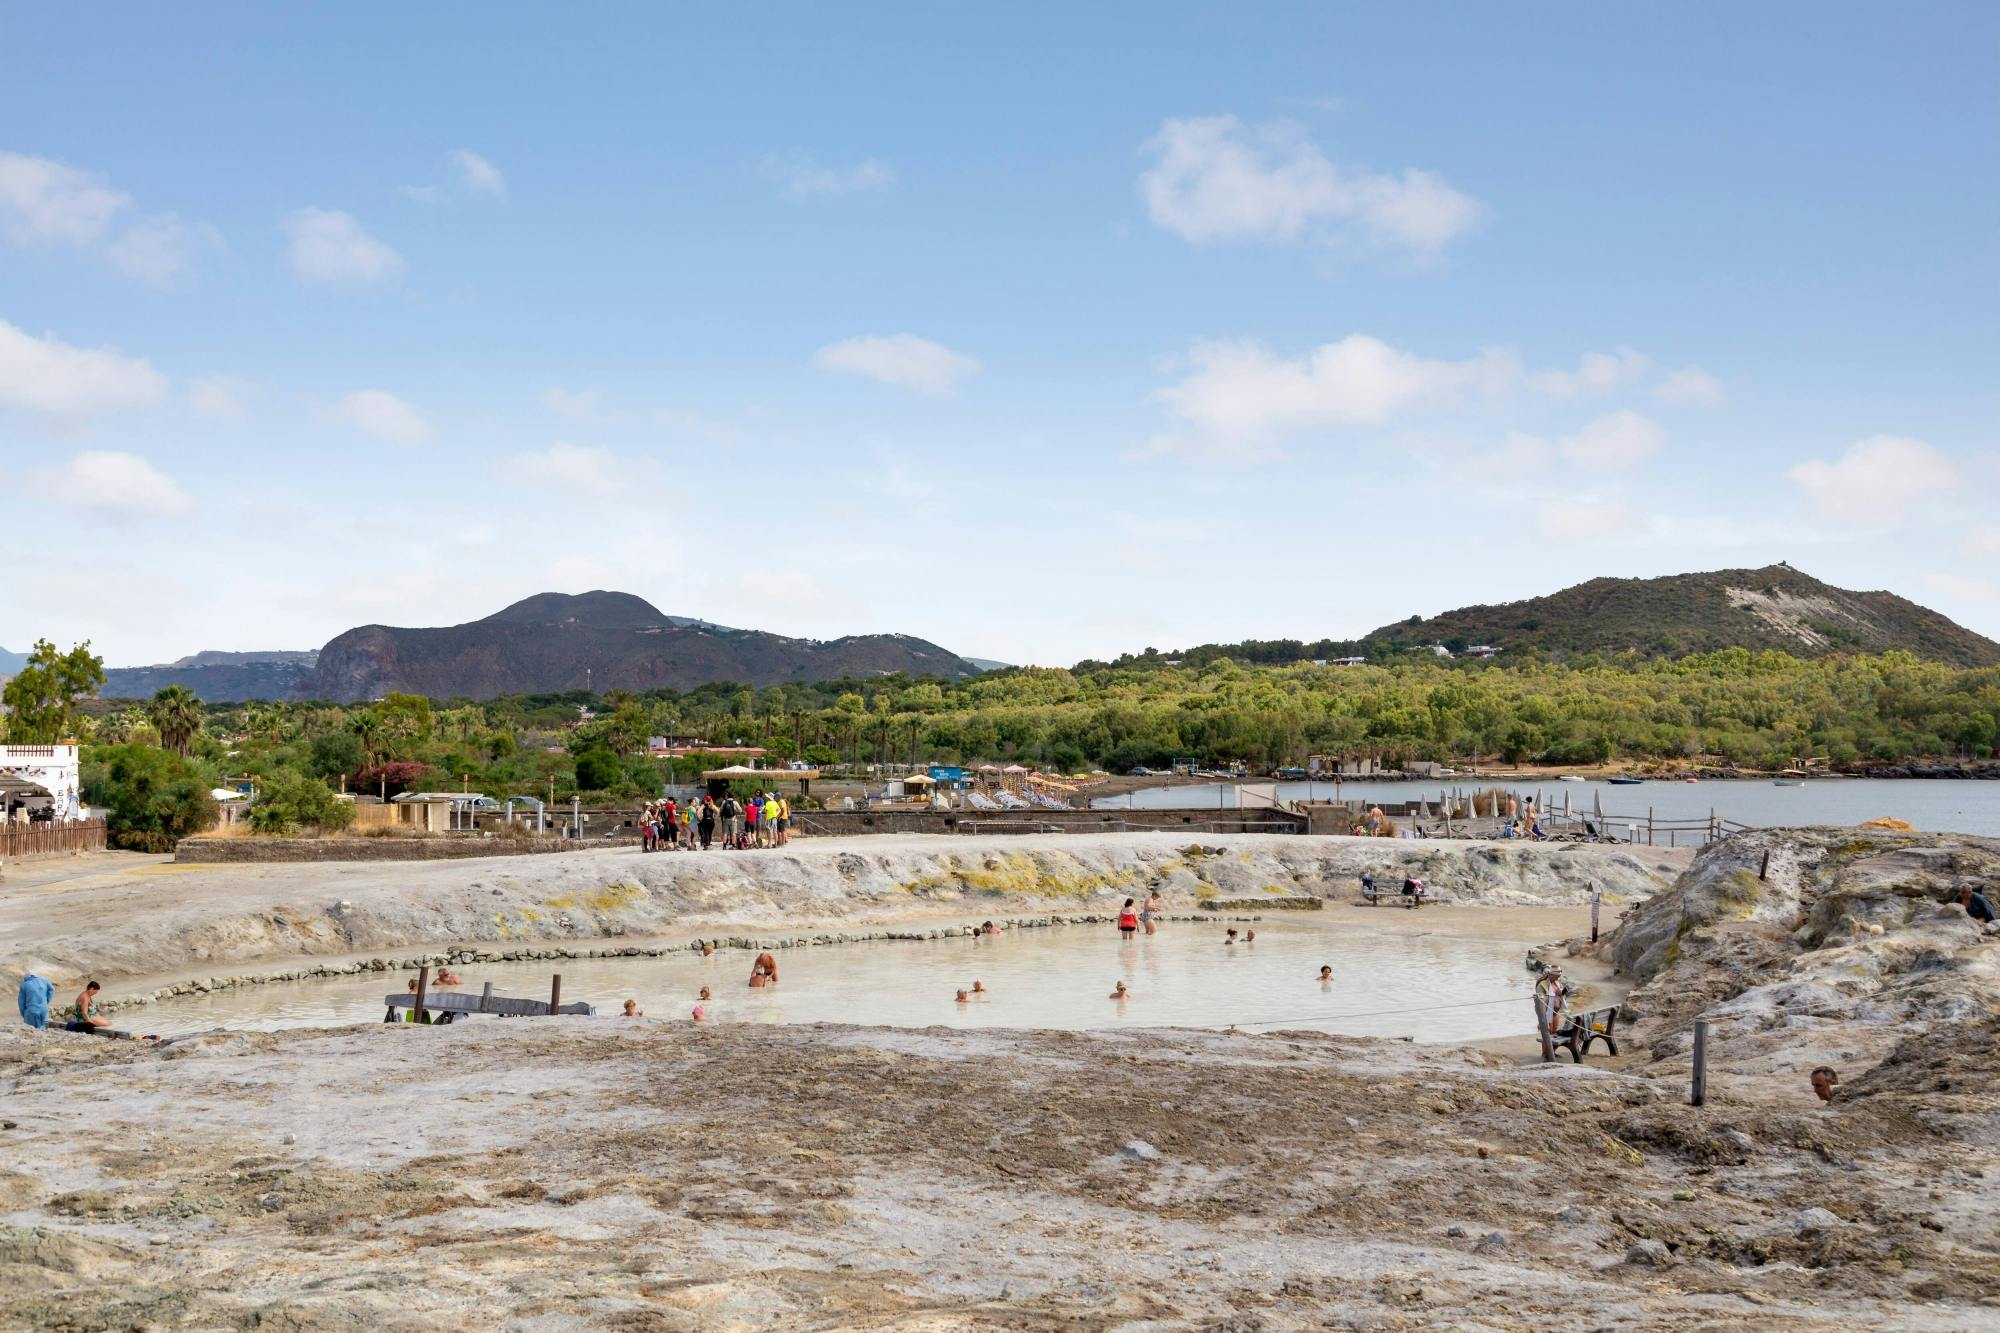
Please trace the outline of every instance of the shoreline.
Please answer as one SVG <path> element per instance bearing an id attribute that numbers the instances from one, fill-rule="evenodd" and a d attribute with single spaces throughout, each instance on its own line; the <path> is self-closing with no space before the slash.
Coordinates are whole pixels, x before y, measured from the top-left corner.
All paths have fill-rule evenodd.
<path id="1" fill-rule="evenodd" d="M 1504 844 L 1293 835 L 1020 835 L 954 839 L 890 834 L 813 841 L 756 853 L 649 855 L 634 849 L 594 849 L 561 856 L 402 863 L 266 863 L 187 865 L 107 853 L 86 865 L 51 869 L 0 893 L 0 951 L 14 972 L 35 971 L 62 986 L 92 975 L 115 991 L 126 980 L 170 985 L 277 973 L 357 959 L 404 960 L 460 950 L 491 956 L 670 946 L 723 935 L 785 940 L 892 930 L 956 928 L 990 918 L 1101 917 L 1125 898 L 1156 891 L 1169 914 L 1255 912 L 1241 905 L 1308 895 L 1342 911 L 1360 874 L 1420 876 L 1432 889 L 1424 919 L 1456 906 L 1561 907 L 1583 903 L 1596 882 L 1613 910 L 1665 888 L 1693 852 L 1570 844 Z"/>

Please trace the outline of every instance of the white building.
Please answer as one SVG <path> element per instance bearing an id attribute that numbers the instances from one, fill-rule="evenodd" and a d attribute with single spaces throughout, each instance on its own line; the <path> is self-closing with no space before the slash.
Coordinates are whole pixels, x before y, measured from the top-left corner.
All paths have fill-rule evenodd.
<path id="1" fill-rule="evenodd" d="M 78 745 L 71 743 L 50 745 L 0 745 L 0 773 L 34 783 L 44 788 L 53 799 L 53 819 L 64 822 L 83 818 L 80 798 Z"/>

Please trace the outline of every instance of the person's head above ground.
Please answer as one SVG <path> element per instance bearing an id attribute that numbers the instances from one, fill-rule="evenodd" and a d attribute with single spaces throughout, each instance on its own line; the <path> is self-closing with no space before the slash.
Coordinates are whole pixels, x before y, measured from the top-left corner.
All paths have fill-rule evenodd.
<path id="1" fill-rule="evenodd" d="M 1830 1102 L 1834 1088 L 1839 1084 L 1839 1076 L 1830 1066 L 1819 1066 L 1812 1070 L 1810 1076 L 1810 1084 L 1816 1096 L 1823 1102 Z"/>
<path id="2" fill-rule="evenodd" d="M 1109 998 L 1119 999 L 1127 998 L 1129 994 L 1125 981 L 1118 981 L 1115 985 L 1113 992 L 1111 992 Z"/>
<path id="3" fill-rule="evenodd" d="M 1330 979 L 1333 971 L 1330 965 L 1323 965 L 1319 974 L 1321 979 Z"/>

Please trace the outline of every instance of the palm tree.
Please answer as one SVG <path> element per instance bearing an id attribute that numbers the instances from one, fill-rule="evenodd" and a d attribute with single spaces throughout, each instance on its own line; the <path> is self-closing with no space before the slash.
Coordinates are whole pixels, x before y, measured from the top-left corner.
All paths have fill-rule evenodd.
<path id="1" fill-rule="evenodd" d="M 172 749 L 183 758 L 187 756 L 194 736 L 200 731 L 204 717 L 204 710 L 197 695 L 185 685 L 173 684 L 157 692 L 147 710 L 148 716 L 159 734 L 163 747 Z"/>

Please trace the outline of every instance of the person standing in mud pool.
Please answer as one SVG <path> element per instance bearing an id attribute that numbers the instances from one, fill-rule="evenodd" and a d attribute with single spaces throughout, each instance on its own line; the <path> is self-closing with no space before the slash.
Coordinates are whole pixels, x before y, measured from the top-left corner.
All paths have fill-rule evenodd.
<path id="1" fill-rule="evenodd" d="M 753 969 L 749 982 L 750 987 L 760 987 L 777 984 L 778 972 L 774 956 L 768 952 L 761 952 L 753 962 Z"/>
<path id="2" fill-rule="evenodd" d="M 1129 897 L 1125 900 L 1117 920 L 1117 927 L 1122 937 L 1129 940 L 1136 934 L 1139 922 L 1135 907 L 1135 900 Z"/>
<path id="3" fill-rule="evenodd" d="M 1333 978 L 1333 971 L 1330 965 L 1323 965 L 1319 973 L 1318 980 L 1323 991 L 1330 988 Z"/>
<path id="4" fill-rule="evenodd" d="M 1146 935 L 1150 936 L 1156 933 L 1156 922 L 1161 914 L 1161 904 L 1157 892 L 1150 892 L 1139 915 Z"/>
<path id="5" fill-rule="evenodd" d="M 1833 1099 L 1834 1091 L 1839 1082 L 1838 1074 L 1829 1066 L 1820 1066 L 1812 1070 L 1810 1076 L 1811 1087 L 1816 1097 L 1823 1102 L 1830 1103 Z"/>
<path id="6" fill-rule="evenodd" d="M 1125 982 L 1121 980 L 1116 983 L 1113 992 L 1107 997 L 1117 1001 L 1123 1001 L 1132 997 Z"/>

